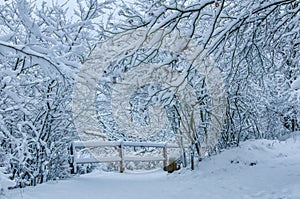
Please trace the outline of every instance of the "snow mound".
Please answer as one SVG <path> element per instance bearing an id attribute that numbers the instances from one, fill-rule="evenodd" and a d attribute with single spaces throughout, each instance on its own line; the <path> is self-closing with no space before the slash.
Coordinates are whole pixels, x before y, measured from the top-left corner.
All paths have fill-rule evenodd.
<path id="1" fill-rule="evenodd" d="M 300 77 L 298 77 L 291 85 L 291 89 L 295 90 L 300 89 Z"/>
<path id="2" fill-rule="evenodd" d="M 8 187 L 14 186 L 16 184 L 14 183 L 8 179 L 8 176 L 3 173 L 5 173 L 5 169 L 1 167 L 0 168 L 0 198 L 3 199 L 7 199 L 6 194 Z"/>

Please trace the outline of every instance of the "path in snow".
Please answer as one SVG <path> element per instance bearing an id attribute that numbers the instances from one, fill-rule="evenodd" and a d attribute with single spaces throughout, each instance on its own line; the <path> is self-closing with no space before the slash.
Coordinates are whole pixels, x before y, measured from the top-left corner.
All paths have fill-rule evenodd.
<path id="1" fill-rule="evenodd" d="M 113 199 L 153 199 L 157 198 L 166 199 L 175 199 L 210 198 L 208 199 L 221 198 L 239 199 L 246 198 L 265 198 L 275 199 L 279 198 L 292 199 L 300 198 L 300 137 L 280 142 L 263 140 L 249 141 L 242 143 L 240 147 L 224 151 L 220 154 L 205 160 L 199 164 L 195 171 L 183 170 L 170 174 L 159 171 L 144 173 L 115 173 L 95 172 L 65 180 L 43 184 L 36 187 L 29 187 L 22 190 L 15 190 L 8 192 L 9 198 L 40 199 L 70 199 L 83 199 L 90 198 Z"/>

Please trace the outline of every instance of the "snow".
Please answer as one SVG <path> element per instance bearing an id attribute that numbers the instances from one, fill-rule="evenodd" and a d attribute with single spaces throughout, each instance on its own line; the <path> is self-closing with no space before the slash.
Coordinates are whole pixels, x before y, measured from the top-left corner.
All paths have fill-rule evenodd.
<path id="1" fill-rule="evenodd" d="M 300 132 L 294 134 L 289 138 L 282 139 L 283 141 L 253 140 L 242 143 L 239 147 L 226 150 L 219 154 L 206 159 L 201 162 L 193 172 L 186 168 L 170 174 L 166 173 L 161 170 L 150 171 L 146 172 L 135 172 L 125 171 L 123 174 L 110 172 L 96 171 L 89 174 L 74 177 L 69 179 L 46 183 L 35 187 L 28 187 L 24 189 L 16 189 L 7 192 L 8 198 L 38 199 L 67 198 L 77 199 L 90 198 L 94 198 L 113 199 L 117 198 L 136 199 L 147 199 L 162 198 L 166 199 L 187 198 L 208 198 L 212 199 L 225 198 L 237 199 L 260 198 L 300 198 Z"/>
<path id="2" fill-rule="evenodd" d="M 5 197 L 5 192 L 4 192 L 7 187 L 14 186 L 14 183 L 8 179 L 8 175 L 3 174 L 5 173 L 5 169 L 2 167 L 0 167 L 0 198 L 3 199 L 1 198 Z"/>
<path id="3" fill-rule="evenodd" d="M 292 83 L 291 88 L 294 90 L 300 89 L 300 77 L 299 77 Z"/>

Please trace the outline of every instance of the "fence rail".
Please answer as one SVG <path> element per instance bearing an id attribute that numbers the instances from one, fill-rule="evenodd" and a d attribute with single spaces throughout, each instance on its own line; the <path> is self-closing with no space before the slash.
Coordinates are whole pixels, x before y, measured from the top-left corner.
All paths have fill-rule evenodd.
<path id="1" fill-rule="evenodd" d="M 70 163 L 71 169 L 71 173 L 77 173 L 77 164 L 96 163 L 115 162 L 119 162 L 119 169 L 121 173 L 125 170 L 124 163 L 126 161 L 141 162 L 158 161 L 162 161 L 164 169 L 168 163 L 168 157 L 167 148 L 181 148 L 175 144 L 166 143 L 144 142 L 139 142 L 117 141 L 75 141 L 71 144 L 70 151 L 71 159 Z M 118 156 L 112 157 L 103 157 L 97 158 L 93 157 L 87 158 L 77 158 L 77 153 L 76 149 L 88 148 L 103 148 L 105 147 L 116 147 L 118 150 Z M 129 156 L 125 156 L 124 151 L 124 147 L 145 147 L 162 148 L 162 156 L 149 156 L 145 157 Z"/>

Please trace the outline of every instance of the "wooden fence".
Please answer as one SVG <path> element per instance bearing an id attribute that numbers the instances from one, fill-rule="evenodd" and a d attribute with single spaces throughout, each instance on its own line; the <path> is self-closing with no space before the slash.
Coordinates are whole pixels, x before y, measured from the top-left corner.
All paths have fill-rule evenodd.
<path id="1" fill-rule="evenodd" d="M 168 163 L 168 155 L 167 148 L 175 148 L 179 149 L 180 147 L 175 144 L 160 143 L 150 142 L 139 142 L 117 141 L 75 141 L 71 144 L 70 151 L 71 158 L 70 163 L 71 169 L 71 173 L 77 173 L 77 164 L 96 163 L 115 162 L 119 162 L 119 169 L 121 173 L 125 170 L 124 163 L 126 161 L 141 162 L 158 161 L 162 161 L 164 169 Z M 77 155 L 77 149 L 88 148 L 86 149 L 97 148 L 103 148 L 106 147 L 113 147 L 118 149 L 118 157 L 102 157 L 78 158 Z M 133 157 L 131 156 L 129 157 L 125 156 L 124 147 L 143 147 L 162 148 L 162 156 L 153 156 L 141 157 L 137 156 Z"/>

